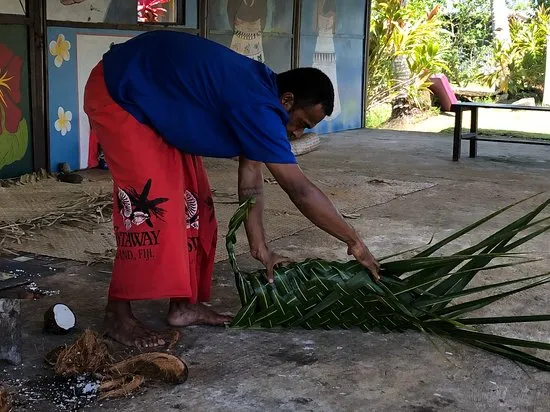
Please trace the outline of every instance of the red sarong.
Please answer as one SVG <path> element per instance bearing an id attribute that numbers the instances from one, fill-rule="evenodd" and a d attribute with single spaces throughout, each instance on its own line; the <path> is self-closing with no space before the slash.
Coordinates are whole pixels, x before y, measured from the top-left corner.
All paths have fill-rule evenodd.
<path id="1" fill-rule="evenodd" d="M 165 142 L 154 130 L 138 121 L 110 98 L 104 80 L 102 62 L 93 69 L 85 89 L 84 108 L 89 117 L 91 129 L 97 139 L 90 139 L 91 144 L 101 144 L 114 184 L 113 223 L 117 246 L 117 250 L 109 292 L 109 299 L 132 300 L 178 298 L 189 298 L 191 303 L 209 301 L 217 235 L 217 225 L 209 183 L 201 158 L 183 153 Z"/>

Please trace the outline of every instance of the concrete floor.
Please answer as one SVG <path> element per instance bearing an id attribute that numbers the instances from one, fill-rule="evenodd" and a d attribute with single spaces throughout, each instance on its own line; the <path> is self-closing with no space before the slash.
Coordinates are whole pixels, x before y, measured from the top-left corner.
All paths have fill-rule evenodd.
<path id="1" fill-rule="evenodd" d="M 550 399 L 550 374 L 519 365 L 476 349 L 437 340 L 433 341 L 417 333 L 387 334 L 363 333 L 359 331 L 239 331 L 194 326 L 183 331 L 183 338 L 176 350 L 190 366 L 189 381 L 177 387 L 150 387 L 131 398 L 88 405 L 93 410 L 141 411 L 154 408 L 165 411 L 189 410 L 196 411 L 404 411 L 424 412 L 447 411 L 548 411 Z M 367 130 L 327 135 L 321 149 L 302 158 L 300 162 L 305 171 L 317 169 L 336 170 L 341 179 L 353 190 L 366 190 L 361 187 L 353 187 L 353 180 L 364 175 L 379 179 L 431 183 L 432 187 L 359 211 L 361 217 L 350 222 L 358 228 L 375 254 L 382 255 L 424 245 L 434 233 L 436 240 L 514 201 L 550 188 L 550 148 L 532 146 L 480 143 L 479 158 L 451 162 L 451 138 L 421 133 Z M 99 328 L 109 276 L 108 268 L 87 267 L 71 262 L 57 264 L 63 272 L 41 279 L 39 286 L 46 289 L 61 289 L 61 296 L 23 302 L 24 328 L 24 365 L 18 368 L 6 367 L 0 375 L 0 382 L 15 379 L 29 380 L 48 373 L 41 362 L 45 351 L 75 338 L 76 334 L 65 337 L 52 337 L 41 334 L 42 313 L 52 302 L 61 300 L 73 308 L 79 318 L 79 327 Z M 273 242 L 273 248 L 293 258 L 320 257 L 328 259 L 346 259 L 345 248 L 315 228 L 308 228 Z M 550 287 L 541 287 L 497 304 L 483 314 L 528 314 L 548 312 Z M 231 272 L 226 262 L 216 265 L 213 306 L 222 311 L 234 311 L 239 308 Z M 501 326 L 493 329 L 506 335 L 550 341 L 550 324 Z M 534 274 L 549 270 L 549 260 L 544 260 L 514 271 L 502 270 L 488 272 L 478 283 L 512 276 Z M 464 239 L 459 246 L 472 242 L 543 200 L 545 195 L 518 207 L 477 234 Z M 165 302 L 150 302 L 137 305 L 137 315 L 160 328 Z M 550 238 L 548 234 L 529 242 L 525 249 L 539 257 L 550 258 Z M 50 402 L 21 405 L 20 410 L 59 410 Z M 242 266 L 253 267 L 252 260 L 243 255 Z"/>

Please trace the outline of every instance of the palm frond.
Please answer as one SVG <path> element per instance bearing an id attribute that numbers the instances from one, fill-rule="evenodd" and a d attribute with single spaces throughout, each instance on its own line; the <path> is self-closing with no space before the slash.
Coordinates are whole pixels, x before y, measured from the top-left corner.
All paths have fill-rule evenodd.
<path id="1" fill-rule="evenodd" d="M 550 370 L 550 363 L 517 348 L 532 348 L 550 351 L 549 343 L 512 338 L 486 333 L 473 329 L 475 325 L 506 323 L 550 321 L 550 315 L 483 317 L 468 317 L 473 312 L 512 295 L 550 283 L 550 273 L 502 281 L 475 287 L 467 287 L 479 273 L 493 269 L 510 267 L 535 261 L 513 250 L 550 229 L 549 217 L 538 217 L 550 204 L 550 199 L 476 244 L 447 256 L 434 256 L 435 252 L 530 197 L 491 214 L 429 247 L 411 258 L 381 262 L 381 282 L 373 281 L 367 269 L 355 261 L 341 262 L 310 259 L 274 269 L 274 284 L 267 283 L 264 270 L 249 273 L 239 270 L 235 254 L 236 234 L 254 203 L 252 199 L 243 202 L 230 221 L 226 244 L 242 306 L 230 327 L 243 328 L 302 327 L 309 329 L 359 328 L 365 331 L 375 330 L 385 332 L 415 330 L 459 341 L 544 370 Z M 504 262 L 491 264 L 495 258 Z M 391 259 L 402 254 L 394 254 L 386 258 Z M 474 297 L 483 292 L 486 296 Z"/>

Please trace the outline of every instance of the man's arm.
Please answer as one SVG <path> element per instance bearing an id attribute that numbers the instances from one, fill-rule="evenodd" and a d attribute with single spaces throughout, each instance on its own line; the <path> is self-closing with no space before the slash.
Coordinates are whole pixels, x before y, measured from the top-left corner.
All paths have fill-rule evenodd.
<path id="1" fill-rule="evenodd" d="M 288 263 L 290 260 L 273 252 L 271 252 L 267 244 L 263 222 L 264 201 L 263 190 L 263 186 L 262 163 L 249 160 L 241 156 L 239 160 L 238 185 L 239 201 L 241 202 L 251 197 L 255 198 L 255 204 L 250 211 L 245 223 L 245 227 L 252 256 L 266 267 L 266 273 L 268 281 L 273 283 L 274 268 L 280 264 Z"/>
<path id="2" fill-rule="evenodd" d="M 267 247 L 263 222 L 264 201 L 263 190 L 263 186 L 262 163 L 249 160 L 241 156 L 239 160 L 238 179 L 238 189 L 239 203 L 251 197 L 255 198 L 255 204 L 250 211 L 248 217 L 245 222 L 245 227 L 250 247 L 250 251 L 253 257 L 258 260 L 267 253 Z"/>
<path id="3" fill-rule="evenodd" d="M 281 187 L 287 194 L 303 215 L 320 228 L 348 245 L 348 254 L 352 254 L 357 260 L 370 270 L 375 279 L 379 279 L 379 265 L 361 239 L 359 235 L 343 218 L 328 197 L 307 178 L 297 164 L 280 164 L 268 163 L 268 168 Z"/>

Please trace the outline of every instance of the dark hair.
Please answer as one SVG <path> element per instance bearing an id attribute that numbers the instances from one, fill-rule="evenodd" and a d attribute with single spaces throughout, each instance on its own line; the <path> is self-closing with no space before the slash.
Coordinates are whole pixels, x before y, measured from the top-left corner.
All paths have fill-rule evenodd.
<path id="1" fill-rule="evenodd" d="M 327 75 L 320 70 L 315 68 L 298 68 L 277 74 L 277 84 L 280 97 L 285 93 L 289 92 L 294 95 L 294 104 L 298 107 L 305 107 L 320 104 L 322 105 L 326 116 L 331 116 L 334 106 L 334 90 L 332 82 Z"/>

